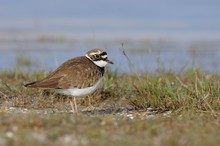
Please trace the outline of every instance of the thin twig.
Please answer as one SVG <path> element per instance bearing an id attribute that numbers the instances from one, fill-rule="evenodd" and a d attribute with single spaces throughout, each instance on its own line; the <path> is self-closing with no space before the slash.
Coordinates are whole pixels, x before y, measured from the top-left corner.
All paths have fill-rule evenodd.
<path id="1" fill-rule="evenodd" d="M 137 74 L 138 73 L 134 71 L 135 66 L 134 65 L 129 57 L 126 52 L 124 47 L 124 43 L 121 44 L 122 47 L 120 48 L 119 49 L 126 58 L 129 64 L 129 69 L 130 67 L 131 72 L 135 73 L 138 79 L 140 80 L 140 76 Z"/>
<path id="2" fill-rule="evenodd" d="M 198 97 L 199 96 L 198 89 L 198 78 L 197 71 L 195 71 L 195 86 L 196 96 Z"/>
<path id="3" fill-rule="evenodd" d="M 214 117 L 216 117 L 216 113 L 212 108 L 208 102 L 207 103 L 206 99 L 210 94 L 209 93 L 202 98 L 205 103 L 206 103 L 208 107 L 211 111 L 211 113 L 212 113 Z"/>
<path id="4" fill-rule="evenodd" d="M 188 90 L 188 91 L 192 92 L 189 87 L 180 80 L 179 77 L 176 76 L 176 79 L 180 82 L 181 86 Z"/>
<path id="5" fill-rule="evenodd" d="M 0 90 L 0 95 L 1 93 L 4 97 L 8 97 L 6 94 L 1 91 Z"/>

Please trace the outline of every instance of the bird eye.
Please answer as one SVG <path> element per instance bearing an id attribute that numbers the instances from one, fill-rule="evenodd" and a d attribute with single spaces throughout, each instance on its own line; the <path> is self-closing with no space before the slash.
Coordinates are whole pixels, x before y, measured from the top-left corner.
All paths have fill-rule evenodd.
<path id="1" fill-rule="evenodd" d="M 101 56 L 98 54 L 96 54 L 94 55 L 96 59 L 100 59 Z"/>

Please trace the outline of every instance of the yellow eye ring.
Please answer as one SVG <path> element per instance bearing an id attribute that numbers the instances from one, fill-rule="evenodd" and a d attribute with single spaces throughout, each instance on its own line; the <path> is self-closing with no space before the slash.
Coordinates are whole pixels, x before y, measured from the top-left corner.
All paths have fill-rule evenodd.
<path id="1" fill-rule="evenodd" d="M 100 59 L 101 56 L 99 54 L 95 54 L 94 56 L 96 59 Z"/>

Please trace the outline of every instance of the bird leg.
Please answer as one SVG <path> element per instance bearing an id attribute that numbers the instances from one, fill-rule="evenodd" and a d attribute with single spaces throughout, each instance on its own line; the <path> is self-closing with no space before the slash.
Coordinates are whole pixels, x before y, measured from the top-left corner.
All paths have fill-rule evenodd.
<path id="1" fill-rule="evenodd" d="M 92 106 L 90 96 L 88 96 L 89 107 L 90 106 Z"/>
<path id="2" fill-rule="evenodd" d="M 76 103 L 76 99 L 73 95 L 72 99 L 73 97 L 74 105 L 73 104 L 71 100 L 70 99 L 70 103 L 72 110 L 73 113 L 75 113 L 73 114 L 78 113 L 77 102 Z"/>
<path id="3" fill-rule="evenodd" d="M 74 98 L 74 102 L 75 112 L 78 113 L 77 102 L 75 96 Z"/>
<path id="4" fill-rule="evenodd" d="M 90 110 L 94 110 L 95 108 L 91 103 L 91 99 L 89 95 L 88 97 L 89 105 Z"/>

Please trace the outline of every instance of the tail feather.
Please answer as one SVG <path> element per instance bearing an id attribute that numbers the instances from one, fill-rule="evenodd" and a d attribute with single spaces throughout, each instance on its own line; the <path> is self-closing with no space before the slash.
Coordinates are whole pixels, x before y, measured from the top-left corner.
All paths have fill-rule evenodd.
<path id="1" fill-rule="evenodd" d="M 37 81 L 33 82 L 23 85 L 26 87 L 32 88 L 36 87 L 36 82 Z"/>

